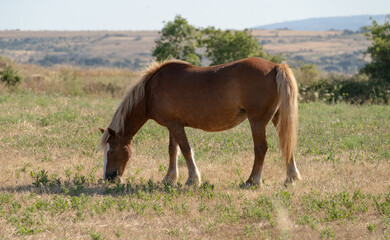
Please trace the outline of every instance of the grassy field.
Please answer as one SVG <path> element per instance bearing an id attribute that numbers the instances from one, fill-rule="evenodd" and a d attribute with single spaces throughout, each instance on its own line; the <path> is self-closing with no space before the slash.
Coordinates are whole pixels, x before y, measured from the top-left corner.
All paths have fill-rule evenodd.
<path id="1" fill-rule="evenodd" d="M 100 136 L 99 128 L 107 125 L 120 100 L 107 94 L 81 94 L 65 95 L 62 91 L 45 93 L 28 90 L 9 92 L 2 89 L 0 99 L 0 239 L 291 239 L 390 239 L 390 107 L 374 105 L 356 106 L 344 104 L 303 103 L 299 105 L 300 112 L 299 141 L 296 155 L 298 167 L 303 177 L 301 182 L 287 188 L 283 187 L 285 168 L 278 153 L 277 142 L 272 125 L 268 129 L 269 150 L 266 156 L 262 188 L 242 188 L 240 184 L 248 177 L 253 163 L 252 140 L 247 121 L 230 131 L 218 133 L 207 133 L 192 129 L 187 130 L 204 183 L 201 187 L 185 187 L 187 172 L 183 156 L 179 157 L 180 183 L 176 186 L 160 183 L 168 167 L 168 131 L 153 122 L 148 122 L 135 137 L 133 157 L 128 165 L 123 184 L 107 184 L 102 181 L 103 153 L 97 149 Z M 79 73 L 79 79 L 97 77 L 104 82 L 106 77 L 95 74 Z"/>

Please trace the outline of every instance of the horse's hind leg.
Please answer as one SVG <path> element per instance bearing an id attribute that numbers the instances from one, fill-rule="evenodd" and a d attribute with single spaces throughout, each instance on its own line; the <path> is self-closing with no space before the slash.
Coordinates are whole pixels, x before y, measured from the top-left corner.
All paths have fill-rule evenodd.
<path id="1" fill-rule="evenodd" d="M 246 184 L 259 186 L 261 183 L 261 177 L 263 164 L 264 160 L 268 147 L 268 145 L 266 139 L 266 124 L 262 121 L 254 121 L 250 119 L 249 119 L 251 126 L 252 133 L 254 145 L 254 154 L 255 156 L 253 168 L 251 174 L 249 178 L 246 182 Z"/>
<path id="2" fill-rule="evenodd" d="M 294 184 L 295 181 L 301 180 L 301 176 L 296 166 L 295 158 L 294 155 L 293 155 L 289 162 L 289 163 L 287 166 L 287 176 L 285 181 L 284 184 L 286 186 L 290 184 Z"/>
<path id="3" fill-rule="evenodd" d="M 301 176 L 296 166 L 295 158 L 293 154 L 287 165 L 287 176 L 285 181 L 284 184 L 286 187 L 288 184 L 292 184 L 296 181 L 301 179 Z M 274 116 L 272 120 L 272 121 L 274 125 L 276 129 L 277 128 L 278 120 L 279 116 L 278 111 Z"/>
<path id="4" fill-rule="evenodd" d="M 179 124 L 172 124 L 172 123 L 167 126 L 171 135 L 175 138 L 177 142 L 186 161 L 187 166 L 189 174 L 188 180 L 186 181 L 186 185 L 193 185 L 197 183 L 199 186 L 201 183 L 201 179 L 199 171 L 195 163 L 193 156 L 192 151 L 189 144 L 184 130 L 184 126 L 183 126 Z"/>
<path id="5" fill-rule="evenodd" d="M 168 174 L 164 177 L 163 182 L 169 182 L 174 184 L 177 182 L 178 176 L 177 156 L 178 150 L 178 144 L 176 140 L 172 135 L 170 132 L 169 137 L 169 159 L 170 157 L 169 163 L 169 167 L 167 173 Z"/>

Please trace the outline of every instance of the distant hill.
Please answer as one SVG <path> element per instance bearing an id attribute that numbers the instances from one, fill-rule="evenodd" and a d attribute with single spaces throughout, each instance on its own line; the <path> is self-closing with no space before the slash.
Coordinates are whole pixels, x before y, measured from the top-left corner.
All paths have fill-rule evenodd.
<path id="1" fill-rule="evenodd" d="M 160 34 L 156 31 L 17 31 L 0 31 L 0 56 L 5 56 L 16 62 L 26 64 L 36 64 L 44 66 L 69 65 L 84 67 L 113 67 L 139 70 L 150 63 L 152 56 L 152 49 Z M 296 63 L 314 63 L 320 70 L 331 72 L 341 72 L 351 74 L 356 73 L 364 64 L 363 53 L 371 43 L 362 33 L 354 31 L 303 31 L 281 30 L 252 30 L 253 35 L 269 54 L 280 54 L 289 59 L 291 64 Z"/>
<path id="2" fill-rule="evenodd" d="M 359 15 L 355 16 L 335 17 L 313 18 L 303 20 L 289 21 L 285 22 L 266 25 L 254 27 L 253 29 L 268 29 L 266 30 L 279 29 L 300 30 L 307 31 L 317 31 L 338 30 L 346 30 L 357 31 L 362 27 L 371 24 L 370 16 L 381 24 L 383 24 L 385 19 L 386 15 L 372 15 L 374 16 L 366 15 Z"/>

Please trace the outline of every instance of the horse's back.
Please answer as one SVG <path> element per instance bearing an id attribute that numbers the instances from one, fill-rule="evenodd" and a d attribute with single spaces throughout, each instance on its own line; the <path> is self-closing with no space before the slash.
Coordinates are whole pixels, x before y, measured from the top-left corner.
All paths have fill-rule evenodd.
<path id="1" fill-rule="evenodd" d="M 274 103 L 276 98 L 276 84 L 275 79 L 276 73 L 275 68 L 276 64 L 270 62 L 259 58 L 250 58 L 226 64 L 208 67 L 198 67 L 183 63 L 175 63 L 169 64 L 158 71 L 148 84 L 148 113 L 151 118 L 164 125 L 169 121 L 182 121 L 184 125 L 192 127 L 199 128 L 209 131 L 218 131 L 228 129 L 242 122 L 247 116 L 247 114 L 261 114 L 261 111 Z"/>

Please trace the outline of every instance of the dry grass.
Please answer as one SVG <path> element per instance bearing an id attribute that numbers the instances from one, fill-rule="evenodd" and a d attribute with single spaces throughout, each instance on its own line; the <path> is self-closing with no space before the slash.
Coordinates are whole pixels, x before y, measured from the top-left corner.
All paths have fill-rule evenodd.
<path id="1" fill-rule="evenodd" d="M 343 35 L 342 31 L 302 31 L 280 30 L 254 30 L 252 34 L 261 40 L 270 40 L 270 42 L 263 45 L 265 49 L 275 53 L 293 54 L 293 56 L 299 53 L 299 55 L 309 55 L 307 54 L 333 56 L 347 53 L 351 54 L 355 51 L 362 51 L 366 50 L 370 43 L 362 34 Z"/>
<path id="2" fill-rule="evenodd" d="M 0 70 L 8 66 L 10 66 L 16 70 L 22 79 L 21 84 L 17 87 L 21 90 L 25 90 L 37 94 L 61 94 L 77 96 L 88 95 L 102 96 L 121 97 L 129 87 L 137 81 L 141 73 L 132 71 L 115 68 L 82 68 L 74 66 L 70 66 L 62 65 L 49 68 L 41 67 L 37 65 L 23 65 L 17 64 L 5 58 L 0 58 Z M 0 91 L 6 91 L 6 86 L 0 84 Z"/>

